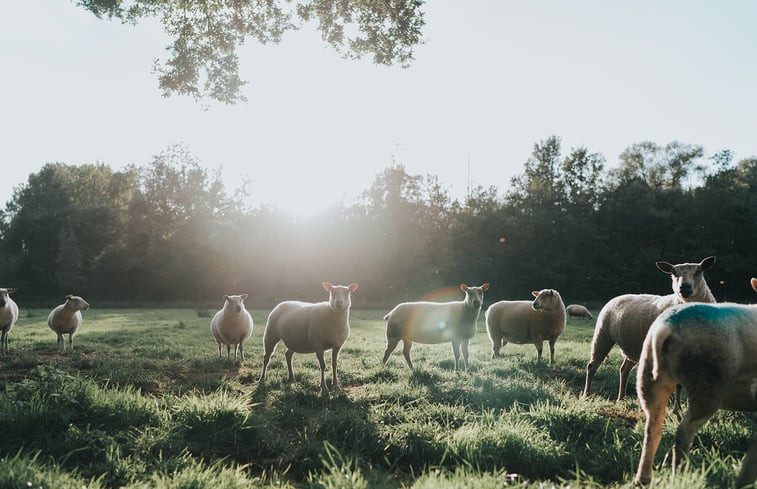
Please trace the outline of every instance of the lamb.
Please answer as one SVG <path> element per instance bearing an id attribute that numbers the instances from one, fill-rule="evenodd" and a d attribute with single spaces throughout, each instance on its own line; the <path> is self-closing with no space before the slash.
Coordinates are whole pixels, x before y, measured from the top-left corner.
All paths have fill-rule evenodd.
<path id="1" fill-rule="evenodd" d="M 65 351 L 65 343 L 63 335 L 68 333 L 69 337 L 69 350 L 73 351 L 73 337 L 77 332 L 82 323 L 82 315 L 80 311 L 89 309 L 89 304 L 80 297 L 72 295 L 67 295 L 65 303 L 57 306 L 50 313 L 47 319 L 48 325 L 57 335 L 57 339 L 59 351 Z"/>
<path id="2" fill-rule="evenodd" d="M 461 283 L 460 288 L 465 294 L 464 300 L 441 303 L 427 301 L 400 303 L 382 318 L 386 321 L 386 332 L 387 342 L 381 366 L 386 364 L 389 357 L 402 339 L 403 343 L 403 354 L 409 367 L 414 368 L 410 356 L 410 351 L 413 342 L 432 344 L 451 342 L 455 363 L 455 370 L 459 369 L 461 349 L 465 370 L 469 365 L 469 354 L 468 345 L 477 328 L 477 322 L 483 302 L 484 292 L 490 288 L 489 282 L 477 287 L 470 287 Z"/>
<path id="3" fill-rule="evenodd" d="M 593 319 L 593 317 L 589 310 L 585 306 L 576 304 L 571 304 L 566 307 L 566 312 L 570 318 L 576 317 L 588 319 Z"/>
<path id="4" fill-rule="evenodd" d="M 554 364 L 554 348 L 556 340 L 564 331 L 566 324 L 566 310 L 559 291 L 552 289 L 531 292 L 535 299 L 531 301 L 501 301 L 491 305 L 485 312 L 487 332 L 492 344 L 492 358 L 499 357 L 500 349 L 509 342 L 517 344 L 534 344 L 537 351 L 537 362 L 541 360 L 544 339 L 548 341 L 550 352 L 550 365 Z"/>
<path id="5" fill-rule="evenodd" d="M 338 388 L 337 369 L 337 361 L 340 350 L 350 333 L 349 320 L 349 312 L 351 304 L 351 294 L 358 289 L 358 283 L 352 283 L 348 286 L 334 285 L 328 282 L 322 282 L 323 288 L 329 292 L 329 300 L 325 302 L 309 303 L 294 301 L 286 301 L 278 304 L 268 316 L 264 334 L 264 358 L 259 382 L 265 381 L 267 366 L 278 342 L 282 339 L 287 349 L 285 355 L 288 372 L 288 381 L 293 382 L 292 357 L 294 353 L 315 353 L 320 367 L 320 392 L 326 391 L 324 351 L 332 349 L 332 388 Z"/>
<path id="6" fill-rule="evenodd" d="M 585 387 L 581 396 L 587 396 L 596 371 L 608 355 L 613 345 L 617 343 L 622 351 L 623 359 L 619 372 L 620 382 L 617 400 L 620 401 L 625 396 L 628 378 L 631 370 L 639 360 L 644 339 L 650 326 L 657 316 L 669 307 L 686 302 L 695 302 L 712 303 L 716 302 L 705 280 L 703 272 L 712 267 L 716 259 L 713 255 L 697 263 L 687 263 L 672 265 L 667 262 L 656 262 L 657 269 L 671 275 L 673 294 L 663 296 L 647 294 L 625 294 L 611 299 L 601 310 L 598 316 L 592 342 L 590 359 L 586 367 Z"/>
<path id="7" fill-rule="evenodd" d="M 673 471 L 681 457 L 687 455 L 695 432 L 718 410 L 757 411 L 757 305 L 724 304 L 687 304 L 674 306 L 663 313 L 654 321 L 644 342 L 637 377 L 637 393 L 646 418 L 641 457 L 635 479 L 636 484 L 648 484 L 651 479 L 654 456 L 659 444 L 668 398 L 677 384 L 682 384 L 688 393 L 688 410 L 677 428 L 673 450 Z M 736 484 L 739 488 L 752 483 L 757 477 L 757 435 L 752 440 Z M 757 292 L 757 279 L 751 278 L 751 286 Z"/>
<path id="8" fill-rule="evenodd" d="M 8 335 L 17 321 L 19 313 L 17 304 L 10 298 L 9 294 L 16 292 L 17 288 L 0 288 L 0 330 L 1 334 L 0 339 L 0 349 L 2 350 L 2 354 L 7 355 L 8 353 Z"/>
<path id="9" fill-rule="evenodd" d="M 253 327 L 253 320 L 251 316 L 244 306 L 243 302 L 248 296 L 248 294 L 240 295 L 224 295 L 224 307 L 216 313 L 211 320 L 210 329 L 213 336 L 217 344 L 219 357 L 222 358 L 222 345 L 226 345 L 227 351 L 227 359 L 230 359 L 230 349 L 233 344 L 235 353 L 234 360 L 237 361 L 237 352 L 239 351 L 242 363 L 244 360 L 244 341 L 248 339 L 252 335 Z"/>

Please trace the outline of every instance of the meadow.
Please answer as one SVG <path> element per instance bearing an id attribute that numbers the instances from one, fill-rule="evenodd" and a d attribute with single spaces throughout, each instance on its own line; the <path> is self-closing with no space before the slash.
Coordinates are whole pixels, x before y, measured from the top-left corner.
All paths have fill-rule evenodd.
<path id="1" fill-rule="evenodd" d="M 536 363 L 533 345 L 506 345 L 503 358 L 493 359 L 482 316 L 471 349 L 471 369 L 455 373 L 450 345 L 414 345 L 412 354 L 416 369 L 410 372 L 398 347 L 384 368 L 379 364 L 385 347 L 383 311 L 351 311 L 351 335 L 340 354 L 339 376 L 343 389 L 321 394 L 315 355 L 294 355 L 296 382 L 287 385 L 282 344 L 273 355 L 266 384 L 257 384 L 262 358 L 262 337 L 268 309 L 251 311 L 256 325 L 243 362 L 219 359 L 209 331 L 211 311 L 186 309 L 96 309 L 84 312 L 84 323 L 71 354 L 58 353 L 54 334 L 46 325 L 47 310 L 24 310 L 10 337 L 10 355 L 0 358 L 0 488 L 214 488 L 466 488 L 631 487 L 643 436 L 643 417 L 631 386 L 628 399 L 615 404 L 620 355 L 616 347 L 597 373 L 589 399 L 580 399 L 594 322 L 572 318 L 556 346 L 556 364 Z M 681 488 L 727 487 L 732 485 L 756 423 L 750 415 L 720 411 L 696 436 L 688 465 L 673 480 L 668 463 L 656 470 L 654 487 Z M 671 446 L 677 419 L 669 412 L 657 462 Z"/>

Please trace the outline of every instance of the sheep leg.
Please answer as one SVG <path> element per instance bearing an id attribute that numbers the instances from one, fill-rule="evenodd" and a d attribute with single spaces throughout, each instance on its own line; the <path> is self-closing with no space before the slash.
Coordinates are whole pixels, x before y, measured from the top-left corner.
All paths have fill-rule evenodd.
<path id="1" fill-rule="evenodd" d="M 410 358 L 410 351 L 412 344 L 412 342 L 408 340 L 403 340 L 404 345 L 403 346 L 403 354 L 409 367 L 412 369 L 414 368 L 412 362 Z"/>
<path id="2" fill-rule="evenodd" d="M 639 395 L 642 408 L 646 418 L 644 437 L 641 456 L 635 479 L 635 484 L 649 484 L 651 480 L 654 458 L 661 439 L 664 420 L 669 396 L 675 386 L 674 382 L 668 381 L 664 382 L 659 380 L 655 381 L 651 380 L 651 371 L 647 370 L 639 387 Z"/>
<path id="3" fill-rule="evenodd" d="M 336 347 L 332 349 L 332 357 L 331 361 L 332 367 L 332 388 L 339 388 L 339 384 L 337 378 L 337 363 L 339 352 L 341 347 Z"/>
<path id="4" fill-rule="evenodd" d="M 288 376 L 288 382 L 292 382 L 294 381 L 294 377 L 292 365 L 292 359 L 294 352 L 293 350 L 289 349 L 285 352 L 286 364 L 287 364 Z"/>
<path id="5" fill-rule="evenodd" d="M 8 332 L 6 331 L 2 331 L 1 339 L 0 339 L 2 351 L 3 355 L 8 353 Z"/>
<path id="6" fill-rule="evenodd" d="M 226 345 L 227 353 L 227 360 L 231 361 L 230 353 L 231 345 L 229 344 Z"/>
<path id="7" fill-rule="evenodd" d="M 534 343 L 537 351 L 537 362 L 538 364 L 541 360 L 543 347 L 543 341 L 538 341 Z"/>
<path id="8" fill-rule="evenodd" d="M 266 374 L 267 366 L 270 360 L 271 356 L 275 350 L 276 343 L 270 344 L 266 342 L 261 374 L 258 382 L 263 382 L 266 378 Z M 220 353 L 220 344 L 219 346 L 219 355 Z"/>
<path id="9" fill-rule="evenodd" d="M 73 334 L 71 333 L 69 333 L 69 351 L 72 352 L 73 350 Z"/>
<path id="10" fill-rule="evenodd" d="M 243 342 L 239 344 L 239 347 L 241 360 L 243 363 L 245 359 L 244 356 L 244 344 Z"/>
<path id="11" fill-rule="evenodd" d="M 736 484 L 735 488 L 739 489 L 752 484 L 757 478 L 757 434 L 752 436 L 749 448 L 746 455 L 741 469 L 737 478 Z"/>
<path id="12" fill-rule="evenodd" d="M 601 330 L 597 333 L 596 331 L 592 342 L 590 359 L 587 364 L 586 369 L 586 374 L 585 387 L 581 397 L 586 397 L 588 395 L 593 378 L 598 368 L 604 361 L 615 343 L 612 339 L 609 334 L 604 334 Z"/>
<path id="13" fill-rule="evenodd" d="M 619 388 L 618 397 L 616 401 L 621 401 L 626 393 L 628 379 L 631 371 L 637 363 L 625 357 L 624 358 L 621 365 L 619 371 L 620 383 Z"/>
<path id="14" fill-rule="evenodd" d="M 457 371 L 458 369 L 459 360 L 460 354 L 460 342 L 457 342 L 453 340 L 451 343 L 453 352 L 454 360 L 454 370 Z"/>
<path id="15" fill-rule="evenodd" d="M 320 350 L 315 352 L 317 357 L 320 369 L 320 381 L 321 379 L 320 387 L 321 393 L 328 390 L 325 384 L 325 370 L 326 366 L 324 356 L 324 350 Z"/>
<path id="16" fill-rule="evenodd" d="M 219 358 L 220 360 L 222 357 L 222 347 L 221 343 L 217 343 L 217 346 Z"/>
<path id="17" fill-rule="evenodd" d="M 469 357 L 469 352 L 468 348 L 469 340 L 465 339 L 461 342 L 461 346 L 464 364 L 466 371 L 469 367 L 468 359 Z"/>
<path id="18" fill-rule="evenodd" d="M 550 353 L 550 360 L 549 364 L 551 365 L 554 363 L 554 359 L 555 345 L 556 339 L 554 339 L 548 341 Z"/>
<path id="19" fill-rule="evenodd" d="M 393 352 L 396 348 L 401 338 L 391 338 L 387 337 L 387 345 L 384 354 L 382 362 L 382 366 L 385 365 L 389 357 Z"/>
<path id="20" fill-rule="evenodd" d="M 690 392 L 689 397 L 689 407 L 677 429 L 673 448 L 672 469 L 675 477 L 676 468 L 682 458 L 688 454 L 693 438 L 696 433 L 704 424 L 708 420 L 712 417 L 719 408 L 722 402 L 725 392 L 721 394 L 718 389 L 712 389 L 710 385 L 707 389 L 696 389 L 696 392 Z M 665 400 L 665 404 L 670 396 L 670 391 Z"/>
<path id="21" fill-rule="evenodd" d="M 492 358 L 496 358 L 500 356 L 500 350 L 508 341 L 502 336 L 498 336 L 490 332 L 490 337 L 492 344 Z"/>

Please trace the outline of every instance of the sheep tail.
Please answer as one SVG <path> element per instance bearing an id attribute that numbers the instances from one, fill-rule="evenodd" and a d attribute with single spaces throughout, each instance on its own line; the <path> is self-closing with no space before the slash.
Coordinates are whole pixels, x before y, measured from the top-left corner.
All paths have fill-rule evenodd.
<path id="1" fill-rule="evenodd" d="M 673 333 L 673 329 L 666 323 L 661 323 L 660 327 L 657 327 L 654 331 L 651 339 L 652 343 L 652 379 L 655 380 L 659 377 L 661 364 L 662 350 L 665 343 Z"/>
<path id="2" fill-rule="evenodd" d="M 384 320 L 388 320 L 388 317 L 389 319 L 391 313 L 387 313 L 383 318 Z"/>

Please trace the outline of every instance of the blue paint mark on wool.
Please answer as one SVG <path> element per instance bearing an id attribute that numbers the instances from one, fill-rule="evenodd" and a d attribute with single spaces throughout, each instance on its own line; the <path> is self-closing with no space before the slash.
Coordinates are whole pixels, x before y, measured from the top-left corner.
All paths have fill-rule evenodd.
<path id="1" fill-rule="evenodd" d="M 675 325 L 683 323 L 700 322 L 722 322 L 732 317 L 740 316 L 744 313 L 740 308 L 731 306 L 703 304 L 686 304 L 688 305 L 677 306 L 671 310 L 667 320 L 670 324 Z"/>

